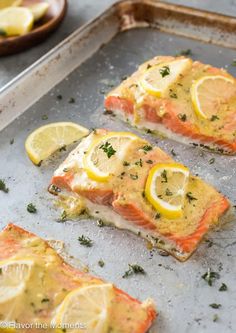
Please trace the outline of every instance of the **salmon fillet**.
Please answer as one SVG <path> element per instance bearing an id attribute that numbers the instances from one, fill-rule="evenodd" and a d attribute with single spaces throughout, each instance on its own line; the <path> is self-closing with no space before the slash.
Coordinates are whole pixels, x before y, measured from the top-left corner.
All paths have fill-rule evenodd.
<path id="1" fill-rule="evenodd" d="M 27 291 L 24 296 L 24 298 L 18 306 L 18 314 L 17 318 L 7 318 L 11 322 L 17 320 L 17 323 L 26 323 L 30 324 L 37 323 L 43 323 L 49 327 L 53 316 L 56 310 L 65 297 L 72 291 L 78 288 L 91 285 L 103 284 L 104 281 L 76 269 L 64 262 L 62 258 L 51 248 L 47 242 L 33 234 L 13 224 L 9 224 L 0 234 L 0 260 L 17 259 L 33 259 L 40 265 L 36 283 L 31 282 L 27 286 Z M 112 301 L 110 314 L 108 331 L 116 333 L 145 333 L 150 327 L 156 316 L 156 311 L 151 300 L 148 300 L 142 303 L 114 286 L 114 297 Z M 20 328 L 17 332 L 24 333 L 29 332 L 31 333 L 45 331 L 38 328 L 30 328 L 25 330 Z M 55 330 L 47 328 L 46 332 L 54 332 Z M 4 311 L 0 304 L 0 314 Z M 46 298 L 47 302 L 40 302 Z"/>
<path id="2" fill-rule="evenodd" d="M 184 57 L 176 57 L 158 56 L 141 65 L 136 72 L 124 81 L 116 88 L 107 95 L 105 101 L 105 108 L 132 125 L 141 129 L 147 129 L 151 131 L 162 134 L 181 142 L 197 144 L 204 148 L 223 153 L 236 154 L 236 80 L 224 70 L 207 65 L 200 62 L 191 60 L 189 68 L 179 76 L 177 80 L 169 87 L 168 91 L 161 97 L 157 97 L 144 90 L 140 82 L 146 70 L 162 64 L 167 64 L 180 59 L 188 59 Z M 212 114 L 211 119 L 203 119 L 197 115 L 194 109 L 190 94 L 190 90 L 193 82 L 203 77 L 217 75 L 230 79 L 233 82 L 231 91 L 220 91 L 216 101 L 208 112 Z"/>
<path id="3" fill-rule="evenodd" d="M 113 224 L 119 228 L 129 230 L 150 241 L 154 246 L 165 250 L 181 261 L 186 260 L 194 251 L 203 237 L 209 229 L 217 225 L 221 215 L 226 212 L 230 205 L 228 200 L 211 186 L 197 177 L 190 174 L 186 188 L 186 193 L 190 193 L 194 200 L 189 200 L 188 194 L 184 196 L 183 213 L 181 217 L 171 219 L 161 215 L 147 199 L 144 192 L 146 182 L 151 169 L 161 163 L 173 163 L 173 159 L 163 151 L 157 147 L 152 146 L 145 140 L 138 138 L 129 145 L 123 158 L 123 163 L 106 182 L 102 182 L 91 180 L 88 175 L 83 163 L 83 158 L 86 154 L 89 146 L 99 138 L 110 132 L 102 129 L 93 131 L 88 137 L 84 138 L 81 142 L 55 172 L 51 182 L 50 191 L 56 193 L 66 193 L 67 197 L 73 196 L 83 203 L 82 208 L 87 210 L 88 214 Z"/>

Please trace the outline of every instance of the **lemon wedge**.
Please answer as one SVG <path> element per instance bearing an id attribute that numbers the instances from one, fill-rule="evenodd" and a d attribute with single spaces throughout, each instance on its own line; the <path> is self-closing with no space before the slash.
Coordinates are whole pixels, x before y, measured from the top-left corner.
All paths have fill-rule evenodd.
<path id="1" fill-rule="evenodd" d="M 41 127 L 37 129 L 32 133 L 28 137 L 25 143 L 25 148 L 28 155 L 30 159 L 34 164 L 38 165 L 44 160 L 57 150 L 65 146 L 73 143 L 85 136 L 90 132 L 85 128 L 77 124 L 69 122 L 59 122 L 57 123 L 52 123 Z"/>
<path id="2" fill-rule="evenodd" d="M 11 6 L 20 6 L 22 2 L 22 0 L 1 0 L 0 3 L 0 10 Z"/>
<path id="3" fill-rule="evenodd" d="M 184 166 L 180 164 L 176 163 L 161 163 L 156 165 L 150 170 L 146 184 L 145 189 L 145 195 L 147 199 L 160 214 L 167 218 L 172 219 L 176 218 L 181 217 L 185 194 L 185 191 L 189 176 L 189 170 Z"/>
<path id="4" fill-rule="evenodd" d="M 122 163 L 125 154 L 130 143 L 135 140 L 140 139 L 135 135 L 128 132 L 110 132 L 110 133 L 96 140 L 92 143 L 84 157 L 83 163 L 86 171 L 89 177 L 93 180 L 103 182 L 109 179 L 110 175 L 114 174 L 119 167 Z"/>
<path id="5" fill-rule="evenodd" d="M 148 93 L 157 97 L 163 97 L 168 90 L 171 85 L 172 85 L 180 79 L 180 75 L 182 75 L 186 70 L 190 68 L 192 64 L 192 60 L 184 58 L 185 59 L 180 59 L 172 61 L 173 62 L 164 63 L 154 66 L 145 71 L 140 81 L 141 87 Z"/>
<path id="6" fill-rule="evenodd" d="M 0 279 L 0 304 L 3 304 L 14 299 L 19 296 L 23 293 L 26 287 L 27 281 L 29 280 L 34 262 L 28 258 L 24 260 L 14 260 L 4 261 L 0 262 L 0 272 L 1 270 Z"/>
<path id="7" fill-rule="evenodd" d="M 192 84 L 190 92 L 191 94 L 191 98 L 194 110 L 197 115 L 198 116 L 203 119 L 211 119 L 212 115 L 217 115 L 217 113 L 223 105 L 227 103 L 229 99 L 236 95 L 236 84 L 234 79 L 232 78 L 220 75 L 210 76 L 205 76 L 197 80 Z"/>
<path id="8" fill-rule="evenodd" d="M 57 328 L 55 332 L 59 333 L 63 332 L 72 333 L 86 332 L 87 333 L 106 333 L 108 329 L 110 313 L 109 312 L 111 306 L 111 302 L 114 296 L 114 289 L 112 284 L 102 284 L 98 285 L 95 285 L 83 287 L 75 290 L 71 292 L 67 295 L 59 308 L 58 312 L 53 322 L 53 326 Z"/>
<path id="9" fill-rule="evenodd" d="M 33 4 L 29 6 L 28 7 L 32 13 L 34 18 L 35 23 L 36 22 L 43 18 L 47 11 L 49 7 L 49 3 L 45 2 L 38 2 L 40 3 Z"/>
<path id="10" fill-rule="evenodd" d="M 33 15 L 29 9 L 22 7 L 7 7 L 9 8 L 2 9 L 0 12 L 0 30 L 4 32 L 7 36 L 12 36 L 23 35 L 27 33 L 32 29 L 34 20 Z"/>

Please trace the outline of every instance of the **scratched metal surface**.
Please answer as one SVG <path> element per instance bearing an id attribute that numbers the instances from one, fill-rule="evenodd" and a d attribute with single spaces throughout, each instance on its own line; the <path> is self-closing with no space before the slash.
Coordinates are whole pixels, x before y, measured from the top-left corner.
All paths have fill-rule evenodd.
<path id="1" fill-rule="evenodd" d="M 8 195 L 0 191 L 0 222 L 1 228 L 11 221 L 45 238 L 52 238 L 64 241 L 68 253 L 88 264 L 91 272 L 112 282 L 135 297 L 143 300 L 148 297 L 152 297 L 158 306 L 159 316 L 151 332 L 168 333 L 195 333 L 236 332 L 236 319 L 234 315 L 236 308 L 236 250 L 236 228 L 234 222 L 229 223 L 220 231 L 211 232 L 208 236 L 208 242 L 203 242 L 193 256 L 186 263 L 180 263 L 171 257 L 161 257 L 156 250 L 149 252 L 145 241 L 128 232 L 109 227 L 99 228 L 94 220 L 88 219 L 58 223 L 59 212 L 53 207 L 53 197 L 47 193 L 47 187 L 54 170 L 63 160 L 69 151 L 59 153 L 39 168 L 32 165 L 24 152 L 24 143 L 27 136 L 34 129 L 44 124 L 57 121 L 74 121 L 90 128 L 106 127 L 115 130 L 132 130 L 129 126 L 109 116 L 103 114 L 104 93 L 120 82 L 123 76 L 131 74 L 139 64 L 157 54 L 166 54 L 173 55 L 184 49 L 191 48 L 193 58 L 218 66 L 227 68 L 231 74 L 236 75 L 236 68 L 230 65 L 235 55 L 234 50 L 162 32 L 156 29 L 144 27 L 145 28 L 128 30 L 117 35 L 72 73 L 8 126 L 0 132 L 0 179 L 4 179 L 9 189 Z M 169 152 L 174 148 L 177 160 L 189 166 L 192 172 L 198 174 L 230 198 L 234 206 L 236 195 L 236 157 L 216 155 L 166 139 L 154 138 L 150 135 L 140 134 Z M 146 276 L 134 276 L 127 279 L 121 278 L 129 263 L 138 263 L 146 270 Z M 211 288 L 201 277 L 209 268 L 221 274 Z M 95 242 L 91 249 L 80 246 L 77 239 L 82 234 L 88 236 Z M 25 208 L 32 201 L 37 207 L 37 214 L 29 214 Z M 228 291 L 223 292 L 217 291 L 222 283 L 227 283 Z M 220 309 L 212 309 L 208 304 L 217 303 L 222 305 Z M 97 261 L 102 258 L 106 264 L 103 268 L 99 267 Z M 75 104 L 68 103 L 71 97 L 75 98 Z M 212 158 L 216 159 L 213 164 L 208 164 Z M 61 101 L 56 97 L 62 95 Z M 44 120 L 46 114 L 48 119 Z"/>

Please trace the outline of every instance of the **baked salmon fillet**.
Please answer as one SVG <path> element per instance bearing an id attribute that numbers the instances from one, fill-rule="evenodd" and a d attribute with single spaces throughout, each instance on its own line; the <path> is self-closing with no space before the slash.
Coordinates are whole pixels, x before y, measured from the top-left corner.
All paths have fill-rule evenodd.
<path id="1" fill-rule="evenodd" d="M 112 132 L 102 129 L 96 129 L 82 141 L 55 172 L 50 184 L 49 191 L 62 197 L 62 200 L 70 202 L 72 210 L 76 207 L 82 211 L 86 210 L 89 215 L 115 225 L 116 227 L 129 230 L 145 238 L 155 246 L 168 252 L 181 261 L 186 260 L 194 251 L 203 237 L 211 227 L 216 226 L 221 215 L 227 211 L 230 205 L 228 200 L 211 186 L 189 172 L 188 168 L 176 162 L 162 150 L 137 136 L 128 132 Z M 79 203 L 75 205 L 77 199 Z"/>
<path id="2" fill-rule="evenodd" d="M 147 331 L 156 317 L 156 311 L 152 301 L 148 300 L 142 303 L 117 288 L 111 284 L 78 270 L 67 264 L 47 242 L 33 234 L 28 232 L 13 224 L 9 224 L 0 234 L 0 306 L 1 322 L 9 325 L 7 332 L 57 332 L 78 333 L 82 332 L 93 333 L 143 333 Z"/>
<path id="3" fill-rule="evenodd" d="M 105 108 L 137 128 L 144 129 L 163 134 L 163 135 L 181 142 L 194 144 L 221 153 L 236 154 L 236 79 L 222 69 L 217 68 L 183 57 L 158 56 L 141 65 L 136 72 L 125 80 L 116 88 L 107 95 L 105 101 Z"/>

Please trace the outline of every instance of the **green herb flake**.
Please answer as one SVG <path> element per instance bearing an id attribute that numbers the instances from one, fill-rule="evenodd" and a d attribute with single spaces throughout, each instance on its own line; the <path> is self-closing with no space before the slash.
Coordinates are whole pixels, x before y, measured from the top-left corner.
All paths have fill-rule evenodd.
<path id="1" fill-rule="evenodd" d="M 220 120 L 218 119 L 220 118 L 216 115 L 212 115 L 210 119 L 210 121 Z"/>
<path id="2" fill-rule="evenodd" d="M 111 143 L 107 142 L 104 144 L 102 144 L 99 148 L 103 150 L 104 152 L 105 153 L 106 153 L 108 158 L 112 158 L 110 157 L 113 156 L 116 152 L 112 146 Z"/>
<path id="3" fill-rule="evenodd" d="M 170 94 L 171 99 L 172 98 L 177 99 L 178 97 L 176 93 L 172 92 Z"/>
<path id="4" fill-rule="evenodd" d="M 209 286 L 212 286 L 214 281 L 215 281 L 215 280 L 220 278 L 220 274 L 216 272 L 214 272 L 209 269 L 208 270 L 204 275 L 203 273 L 202 278 L 207 282 Z"/>
<path id="5" fill-rule="evenodd" d="M 48 298 L 44 298 L 41 300 L 41 304 L 42 303 L 50 302 L 50 299 Z"/>
<path id="6" fill-rule="evenodd" d="M 210 165 L 214 163 L 215 162 L 215 158 L 211 158 L 209 161 L 209 163 Z"/>
<path id="7" fill-rule="evenodd" d="M 182 50 L 178 53 L 176 53 L 176 56 L 188 56 L 192 55 L 192 50 L 190 49 L 184 49 L 186 50 Z"/>
<path id="8" fill-rule="evenodd" d="M 161 215 L 159 212 L 157 214 L 156 212 L 155 219 L 160 219 Z"/>
<path id="9" fill-rule="evenodd" d="M 9 192 L 9 190 L 6 186 L 5 182 L 4 181 L 0 179 L 0 191 L 4 191 L 2 192 L 7 193 Z"/>
<path id="10" fill-rule="evenodd" d="M 124 273 L 125 274 L 121 277 L 126 278 L 132 275 L 136 274 L 140 274 L 145 275 L 146 273 L 144 269 L 139 265 L 135 264 L 129 264 L 129 269 Z"/>
<path id="11" fill-rule="evenodd" d="M 129 162 L 125 161 L 123 162 L 123 166 L 129 166 L 131 164 Z"/>
<path id="12" fill-rule="evenodd" d="M 167 183 L 168 181 L 167 175 L 167 171 L 164 169 L 161 174 L 161 178 L 162 178 L 164 179 L 160 182 L 163 183 Z"/>
<path id="13" fill-rule="evenodd" d="M 98 261 L 98 264 L 101 268 L 105 266 L 105 262 L 101 259 Z"/>
<path id="14" fill-rule="evenodd" d="M 82 245 L 87 247 L 91 247 L 93 242 L 92 241 L 90 238 L 83 235 L 79 237 L 78 236 L 78 240 L 81 246 Z"/>
<path id="15" fill-rule="evenodd" d="M 135 165 L 142 167 L 143 165 L 142 159 L 140 157 L 140 160 L 136 162 L 135 161 Z"/>
<path id="16" fill-rule="evenodd" d="M 224 283 L 222 283 L 219 289 L 219 291 L 227 291 L 228 289 L 227 285 Z"/>
<path id="17" fill-rule="evenodd" d="M 219 320 L 219 316 L 216 314 L 213 315 L 213 320 L 212 318 L 213 322 L 217 322 Z"/>
<path id="18" fill-rule="evenodd" d="M 59 221 L 61 222 L 65 222 L 67 219 L 67 212 L 64 210 L 63 210 L 60 217 Z"/>
<path id="19" fill-rule="evenodd" d="M 233 63 L 232 61 L 231 66 L 236 66 L 236 59 L 233 59 Z"/>
<path id="20" fill-rule="evenodd" d="M 133 180 L 137 180 L 138 179 L 138 175 L 136 174 L 130 174 L 130 178 Z"/>
<path id="21" fill-rule="evenodd" d="M 97 226 L 99 227 L 103 227 L 105 225 L 103 221 L 104 220 L 99 219 L 98 221 L 97 219 Z"/>
<path id="22" fill-rule="evenodd" d="M 142 151 L 143 149 L 146 154 L 147 152 L 152 150 L 153 149 L 152 146 L 148 145 L 146 145 L 142 147 Z"/>
<path id="23" fill-rule="evenodd" d="M 75 98 L 71 97 L 68 101 L 68 103 L 73 104 L 75 103 Z"/>
<path id="24" fill-rule="evenodd" d="M 168 196 L 172 196 L 174 194 L 167 188 L 165 192 L 165 195 Z"/>
<path id="25" fill-rule="evenodd" d="M 153 164 L 153 161 L 151 160 L 147 160 L 146 163 L 149 164 Z"/>
<path id="26" fill-rule="evenodd" d="M 175 158 L 176 154 L 175 151 L 173 150 L 175 149 L 171 149 L 171 153 L 173 157 L 174 156 Z"/>
<path id="27" fill-rule="evenodd" d="M 10 140 L 10 145 L 14 144 L 14 138 Z"/>
<path id="28" fill-rule="evenodd" d="M 195 201 L 198 199 L 196 198 L 192 195 L 192 192 L 187 192 L 186 195 L 186 197 L 189 203 L 193 202 L 191 201 Z"/>
<path id="29" fill-rule="evenodd" d="M 44 120 L 48 120 L 48 116 L 45 114 L 43 115 L 42 115 L 41 119 Z"/>
<path id="30" fill-rule="evenodd" d="M 208 305 L 214 309 L 218 309 L 223 305 L 215 303 L 212 303 Z"/>
<path id="31" fill-rule="evenodd" d="M 37 211 L 37 210 L 34 204 L 30 203 L 27 205 L 27 211 L 30 213 L 36 213 Z"/>
<path id="32" fill-rule="evenodd" d="M 170 74 L 170 70 L 169 66 L 163 66 L 159 71 L 163 79 L 165 76 L 171 75 Z"/>
<path id="33" fill-rule="evenodd" d="M 184 114 L 180 113 L 179 115 L 178 113 L 178 117 L 181 121 L 185 122 L 187 119 L 187 118 L 186 114 Z"/>
<path id="34" fill-rule="evenodd" d="M 146 68 L 147 70 L 151 68 L 153 66 L 149 64 L 148 63 Z"/>

